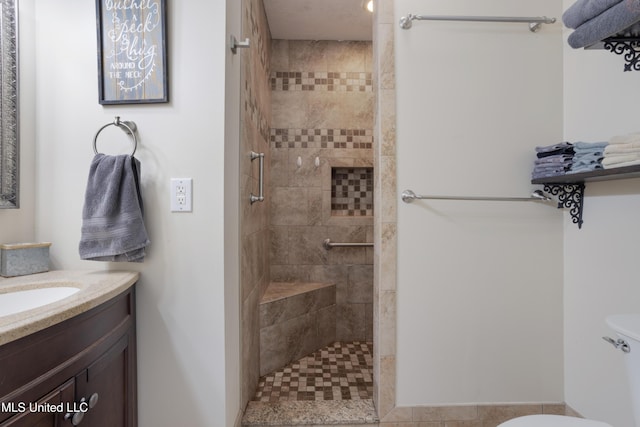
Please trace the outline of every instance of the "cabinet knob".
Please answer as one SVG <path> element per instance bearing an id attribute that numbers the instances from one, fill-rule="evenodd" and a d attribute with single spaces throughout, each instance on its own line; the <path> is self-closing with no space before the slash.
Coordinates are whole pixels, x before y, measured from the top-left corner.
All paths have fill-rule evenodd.
<path id="1" fill-rule="evenodd" d="M 83 419 L 85 414 L 86 413 L 82 411 L 79 411 L 75 412 L 70 412 L 66 414 L 65 415 L 64 419 L 66 420 L 70 420 L 72 425 L 75 426 L 79 425 Z M 85 400 L 83 398 L 81 402 Z"/>
<path id="2" fill-rule="evenodd" d="M 94 393 L 90 396 L 88 404 L 89 405 L 89 409 L 94 408 L 98 402 L 99 398 L 99 394 L 98 393 Z"/>
<path id="3" fill-rule="evenodd" d="M 97 393 L 94 393 L 90 398 L 89 402 L 83 397 L 80 401 L 76 406 L 78 410 L 71 412 L 66 413 L 64 419 L 66 420 L 70 420 L 72 425 L 75 426 L 79 425 L 82 421 L 86 412 L 97 403 L 98 397 Z M 93 398 L 93 406 L 90 404 Z"/>

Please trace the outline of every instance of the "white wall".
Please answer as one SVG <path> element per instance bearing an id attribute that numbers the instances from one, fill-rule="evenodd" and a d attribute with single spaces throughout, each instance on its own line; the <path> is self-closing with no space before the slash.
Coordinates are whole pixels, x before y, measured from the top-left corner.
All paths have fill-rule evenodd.
<path id="1" fill-rule="evenodd" d="M 565 328 L 565 382 L 567 403 L 586 417 L 602 420 L 616 426 L 634 426 L 630 399 L 622 354 L 601 339 L 603 335 L 615 336 L 603 321 L 608 314 L 638 312 L 640 297 L 638 282 L 640 266 L 637 260 L 637 247 L 640 236 L 640 226 L 637 219 L 640 208 L 639 180 L 622 180 L 587 184 L 584 203 L 583 227 L 580 231 L 565 218 L 565 292 L 564 296 Z M 640 72 L 623 72 L 624 58 L 603 50 L 574 50 L 564 43 L 564 135 L 567 140 L 600 141 L 615 135 L 640 131 L 637 116 L 637 92 L 640 87 Z M 564 8 L 569 7 L 574 1 L 564 0 Z M 571 30 L 564 30 L 565 40 Z"/>
<path id="2" fill-rule="evenodd" d="M 237 212 L 237 206 L 224 206 L 237 192 L 237 187 L 225 188 L 225 149 L 237 150 L 237 139 L 225 142 L 225 59 L 231 57 L 226 48 L 225 2 L 194 0 L 186 8 L 183 2 L 167 1 L 170 103 L 155 105 L 102 106 L 98 105 L 96 49 L 95 2 L 75 0 L 64 2 L 42 0 L 37 2 L 35 11 L 37 114 L 34 123 L 37 139 L 37 197 L 36 238 L 53 242 L 51 253 L 54 269 L 136 269 L 142 273 L 138 288 L 138 378 L 139 426 L 144 427 L 188 425 L 193 426 L 232 426 L 239 411 L 239 376 L 237 270 L 237 244 L 225 243 L 225 212 Z M 152 241 L 144 264 L 108 264 L 80 261 L 78 254 L 83 199 L 89 165 L 93 156 L 92 141 L 97 129 L 117 116 L 137 122 L 140 141 L 136 156 L 142 163 L 142 191 L 145 204 L 145 221 Z M 170 177 L 193 177 L 193 213 L 169 213 L 169 181 Z M 114 152 L 119 141 L 127 142 L 125 134 L 113 126 L 100 135 L 99 146 L 103 152 Z M 237 166 L 232 166 L 228 173 L 237 175 Z M 227 180 L 232 187 L 237 180 Z"/>
<path id="3" fill-rule="evenodd" d="M 562 215 L 555 207 L 528 203 L 430 201 L 408 205 L 400 202 L 398 209 L 398 312 L 397 397 L 399 406 L 496 402 L 563 402 L 562 285 Z M 398 190 L 411 189 L 421 194 L 462 195 L 527 196 L 534 188 L 529 182 L 535 146 L 559 142 L 562 137 L 562 50 L 559 23 L 545 28 L 533 35 L 524 24 L 436 22 L 416 22 L 409 31 L 396 29 L 396 62 L 398 117 Z M 477 2 L 472 0 L 446 1 L 396 0 L 396 18 L 408 13 L 442 15 L 560 16 L 560 5 L 554 1 L 496 0 Z"/>

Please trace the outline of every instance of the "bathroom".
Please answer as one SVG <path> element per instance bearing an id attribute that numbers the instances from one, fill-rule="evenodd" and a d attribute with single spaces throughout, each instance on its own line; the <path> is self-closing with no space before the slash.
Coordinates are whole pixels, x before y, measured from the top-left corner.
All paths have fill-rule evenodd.
<path id="1" fill-rule="evenodd" d="M 514 403 L 564 403 L 582 415 L 618 426 L 633 426 L 622 357 L 600 338 L 612 334 L 603 321 L 607 314 L 638 311 L 634 244 L 640 232 L 634 215 L 640 205 L 635 179 L 587 184 L 583 227 L 578 229 L 567 214 L 547 205 L 403 204 L 395 193 L 409 188 L 420 194 L 521 196 L 531 191 L 530 175 L 533 147 L 563 140 L 598 140 L 634 131 L 634 90 L 640 83 L 638 72 L 622 72 L 622 59 L 604 50 L 573 50 L 565 44 L 568 32 L 558 22 L 533 34 L 517 26 L 453 23 L 415 23 L 412 29 L 403 33 L 396 23 L 405 14 L 559 16 L 573 1 L 436 1 L 380 0 L 373 40 L 386 49 L 374 69 L 381 74 L 376 105 L 385 128 L 374 163 L 382 179 L 376 205 L 374 276 L 379 290 L 374 296 L 374 341 L 379 343 L 374 374 L 379 414 L 385 422 L 408 425 L 435 420 L 433 407 L 462 406 L 464 420 L 474 419 L 479 407 L 505 405 L 494 410 L 514 411 Z M 138 287 L 138 401 L 140 426 L 233 426 L 241 417 L 240 227 L 241 168 L 238 146 L 240 128 L 239 105 L 241 62 L 227 49 L 228 36 L 242 34 L 240 2 L 190 2 L 190 9 L 167 1 L 170 91 L 169 104 L 100 107 L 97 101 L 95 3 L 74 0 L 64 5 L 40 0 L 20 0 L 21 209 L 0 211 L 0 241 L 52 241 L 51 260 L 54 269 L 128 269 L 142 272 Z M 82 200 L 95 131 L 115 115 L 137 121 L 146 222 L 152 242 L 146 262 L 139 265 L 101 265 L 80 261 L 77 254 Z M 170 213 L 168 184 L 171 177 L 193 177 L 194 186 L 193 213 Z"/>

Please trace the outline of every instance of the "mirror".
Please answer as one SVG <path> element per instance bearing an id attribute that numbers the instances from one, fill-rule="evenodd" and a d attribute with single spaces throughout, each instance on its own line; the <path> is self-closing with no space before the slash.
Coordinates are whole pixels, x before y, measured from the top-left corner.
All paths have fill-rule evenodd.
<path id="1" fill-rule="evenodd" d="M 18 103 L 18 49 L 17 26 L 17 0 L 0 0 L 0 208 L 19 208 L 18 192 L 19 142 Z"/>

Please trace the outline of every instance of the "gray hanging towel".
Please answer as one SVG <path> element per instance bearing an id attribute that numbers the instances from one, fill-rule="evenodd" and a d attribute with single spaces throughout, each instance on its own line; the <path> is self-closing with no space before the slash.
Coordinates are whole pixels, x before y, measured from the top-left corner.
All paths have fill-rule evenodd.
<path id="1" fill-rule="evenodd" d="M 110 156 L 98 153 L 92 160 L 86 190 L 82 218 L 81 240 L 79 246 L 80 257 L 85 260 L 108 261 L 140 262 L 144 261 L 146 246 L 150 243 L 143 220 L 143 206 L 140 190 L 140 162 L 131 155 Z"/>
<path id="2" fill-rule="evenodd" d="M 574 29 L 604 12 L 624 0 L 578 0 L 563 13 L 562 20 L 566 27 Z"/>
<path id="3" fill-rule="evenodd" d="M 640 31 L 637 25 L 633 25 L 640 21 L 640 1 L 636 0 L 624 0 L 584 23 L 576 28 L 568 37 L 568 44 L 574 48 L 583 48 L 597 43 L 606 38 L 627 33 L 634 36 L 638 36 Z"/>

